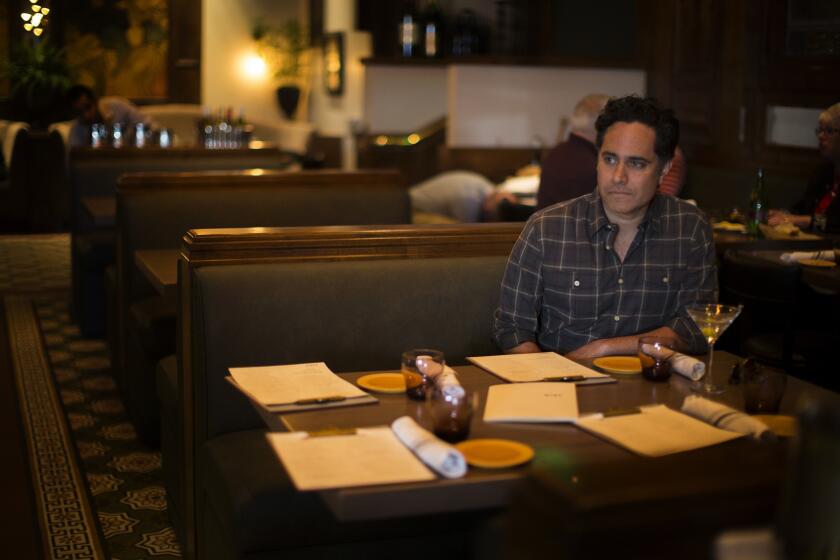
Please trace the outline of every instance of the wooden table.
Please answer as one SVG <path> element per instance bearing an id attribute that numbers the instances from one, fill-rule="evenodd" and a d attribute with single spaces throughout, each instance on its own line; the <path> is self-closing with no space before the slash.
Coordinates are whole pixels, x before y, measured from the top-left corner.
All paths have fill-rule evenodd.
<path id="1" fill-rule="evenodd" d="M 177 289 L 178 259 L 181 252 L 177 249 L 147 249 L 145 250 L 137 250 L 134 255 L 135 263 L 154 287 L 161 295 L 174 297 Z"/>
<path id="2" fill-rule="evenodd" d="M 783 251 L 777 250 L 773 251 L 749 251 L 748 254 L 781 266 L 786 266 L 790 267 L 797 266 L 801 267 L 801 276 L 802 282 L 813 288 L 816 291 L 825 295 L 833 295 L 840 294 L 840 266 L 836 266 L 832 268 L 822 268 L 803 265 L 796 263 L 786 263 L 780 259 Z"/>
<path id="3" fill-rule="evenodd" d="M 830 237 L 824 237 L 820 239 L 801 239 L 794 237 L 787 239 L 776 239 L 758 238 L 739 233 L 723 231 L 713 231 L 713 237 L 718 258 L 722 256 L 727 249 L 748 250 L 804 251 L 830 249 L 836 241 Z"/>
<path id="4" fill-rule="evenodd" d="M 681 473 L 708 458 L 711 462 L 730 461 L 760 461 L 764 472 L 760 478 L 735 470 L 725 479 L 720 478 L 721 473 L 711 473 L 711 478 L 702 481 L 701 489 L 717 483 L 731 485 L 733 478 L 747 491 L 753 492 L 758 483 L 775 502 L 783 466 L 779 459 L 786 447 L 784 441 L 760 446 L 746 437 L 717 446 L 679 454 L 679 457 L 652 459 L 639 457 L 620 447 L 597 438 L 571 425 L 503 424 L 486 424 L 481 420 L 488 387 L 503 381 L 474 366 L 455 367 L 463 384 L 479 393 L 481 398 L 480 412 L 473 417 L 470 438 L 499 437 L 526 442 L 537 450 L 555 449 L 566 455 L 571 463 L 585 469 L 616 465 L 616 469 L 649 465 L 651 461 L 675 462 L 679 465 L 662 487 L 678 492 L 695 492 L 695 481 L 683 479 Z M 321 496 L 337 518 L 344 521 L 377 519 L 426 514 L 504 507 L 508 505 L 513 488 L 532 470 L 530 465 L 501 470 L 471 469 L 464 479 L 322 491 Z M 377 395 L 380 404 L 329 409 L 276 416 L 264 414 L 269 427 L 276 430 L 315 431 L 329 427 L 346 428 L 384 425 L 407 413 L 428 427 L 427 412 L 422 404 L 409 400 L 403 395 Z M 684 397 L 692 393 L 690 380 L 675 375 L 666 383 L 651 383 L 638 376 L 622 376 L 616 384 L 578 388 L 579 409 L 582 414 L 615 408 L 660 403 L 679 409 Z M 790 378 L 781 407 L 781 412 L 792 413 L 799 396 L 804 393 L 826 391 L 794 378 Z M 725 352 L 716 352 L 715 363 L 716 379 L 723 381 L 738 358 Z M 728 386 L 726 393 L 714 398 L 743 410 L 743 399 L 739 386 Z M 346 378 L 352 381 L 363 374 L 346 374 Z"/>
<path id="5" fill-rule="evenodd" d="M 113 196 L 88 196 L 81 199 L 82 205 L 88 217 L 95 226 L 114 226 L 116 219 L 116 198 Z"/>

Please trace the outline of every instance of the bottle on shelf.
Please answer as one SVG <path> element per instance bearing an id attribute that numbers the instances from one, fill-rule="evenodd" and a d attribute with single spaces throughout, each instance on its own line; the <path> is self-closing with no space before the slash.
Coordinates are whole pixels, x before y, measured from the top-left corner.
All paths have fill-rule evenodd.
<path id="1" fill-rule="evenodd" d="M 767 223 L 767 205 L 765 196 L 764 181 L 764 173 L 763 168 L 759 168 L 758 170 L 755 184 L 751 192 L 747 224 L 748 232 L 752 235 L 758 235 L 760 232 L 760 224 Z"/>
<path id="2" fill-rule="evenodd" d="M 423 40 L 423 52 L 426 57 L 431 58 L 442 56 L 443 42 L 443 15 L 440 7 L 437 2 L 433 1 L 427 7 L 424 14 L 422 30 Z"/>
<path id="3" fill-rule="evenodd" d="M 414 6 L 414 2 L 405 2 L 403 13 L 398 24 L 398 40 L 400 52 L 403 57 L 411 57 L 419 54 L 419 38 L 420 32 L 419 23 Z"/>

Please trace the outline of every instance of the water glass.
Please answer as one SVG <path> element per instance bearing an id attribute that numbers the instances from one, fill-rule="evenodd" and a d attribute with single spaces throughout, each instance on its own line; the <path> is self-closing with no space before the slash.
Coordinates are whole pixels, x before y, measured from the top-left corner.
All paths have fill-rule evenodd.
<path id="1" fill-rule="evenodd" d="M 671 367 L 670 360 L 675 351 L 676 343 L 676 339 L 669 337 L 645 336 L 639 338 L 638 347 L 638 354 L 641 364 L 643 377 L 651 381 L 658 382 L 663 382 L 668 380 L 671 375 Z"/>
<path id="2" fill-rule="evenodd" d="M 104 146 L 108 143 L 108 137 L 106 125 L 103 123 L 93 123 L 91 126 L 91 147 L 96 148 L 100 148 Z"/>
<path id="3" fill-rule="evenodd" d="M 751 414 L 778 414 L 780 404 L 785 391 L 787 377 L 784 371 L 752 362 L 751 367 L 743 367 L 741 371 L 745 411 Z"/>
<path id="4" fill-rule="evenodd" d="M 467 391 L 460 395 L 447 394 L 436 388 L 429 388 L 427 406 L 432 422 L 434 434 L 441 439 L 451 443 L 455 443 L 465 440 L 469 436 L 471 420 L 478 407 L 478 397 L 476 393 Z"/>
<path id="5" fill-rule="evenodd" d="M 428 388 L 433 386 L 433 378 L 443 371 L 445 363 L 443 354 L 440 350 L 428 349 L 415 349 L 402 353 L 401 368 L 406 384 L 406 393 L 409 398 L 416 400 L 425 400 Z"/>

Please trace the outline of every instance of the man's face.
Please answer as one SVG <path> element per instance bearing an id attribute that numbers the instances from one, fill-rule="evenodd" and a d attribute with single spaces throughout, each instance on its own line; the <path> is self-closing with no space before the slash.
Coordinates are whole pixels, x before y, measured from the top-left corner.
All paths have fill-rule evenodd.
<path id="1" fill-rule="evenodd" d="M 606 213 L 610 219 L 632 220 L 642 217 L 655 194 L 660 180 L 668 171 L 670 164 L 662 166 L 654 151 L 655 131 L 649 126 L 636 122 L 629 123 L 617 122 L 609 127 L 604 135 L 597 165 L 598 190 L 603 202 Z"/>
<path id="2" fill-rule="evenodd" d="M 819 151 L 821 156 L 835 162 L 840 162 L 840 118 L 832 120 L 826 119 L 820 119 L 818 127 L 818 135 L 817 133 Z"/>
<path id="3" fill-rule="evenodd" d="M 95 101 L 87 95 L 82 95 L 77 99 L 73 105 L 73 110 L 76 116 L 81 120 L 90 123 L 94 122 L 97 115 L 97 109 Z"/>

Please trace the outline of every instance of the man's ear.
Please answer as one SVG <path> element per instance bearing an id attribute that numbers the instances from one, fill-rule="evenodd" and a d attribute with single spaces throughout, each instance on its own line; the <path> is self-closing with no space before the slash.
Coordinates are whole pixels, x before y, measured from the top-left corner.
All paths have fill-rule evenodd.
<path id="1" fill-rule="evenodd" d="M 664 178 L 668 173 L 670 170 L 672 165 L 673 159 L 671 159 L 666 162 L 663 166 L 658 179 L 658 183 L 661 183 Z"/>

